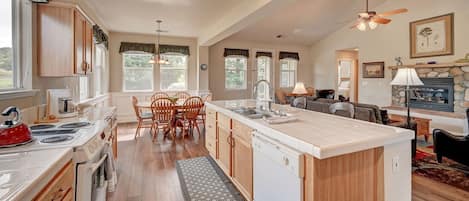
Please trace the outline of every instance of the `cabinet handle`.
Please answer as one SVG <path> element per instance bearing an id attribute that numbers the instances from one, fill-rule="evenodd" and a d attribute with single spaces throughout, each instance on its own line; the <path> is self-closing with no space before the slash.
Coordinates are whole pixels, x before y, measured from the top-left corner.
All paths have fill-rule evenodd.
<path id="1" fill-rule="evenodd" d="M 231 145 L 230 138 L 232 136 L 228 136 L 227 138 L 227 142 L 230 146 Z"/>
<path id="2" fill-rule="evenodd" d="M 235 147 L 235 141 L 233 137 L 231 136 L 230 135 L 231 143 L 231 147 Z"/>

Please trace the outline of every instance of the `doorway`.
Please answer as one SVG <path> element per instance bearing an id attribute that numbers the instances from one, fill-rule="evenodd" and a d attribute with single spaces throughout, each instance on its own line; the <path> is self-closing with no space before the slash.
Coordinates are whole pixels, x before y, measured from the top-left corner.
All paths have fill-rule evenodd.
<path id="1" fill-rule="evenodd" d="M 336 52 L 337 64 L 337 84 L 336 86 L 337 96 L 346 100 L 349 100 L 353 102 L 358 102 L 359 88 L 358 90 L 359 72 L 358 60 L 359 50 L 356 48 L 350 49 L 339 50 Z"/>

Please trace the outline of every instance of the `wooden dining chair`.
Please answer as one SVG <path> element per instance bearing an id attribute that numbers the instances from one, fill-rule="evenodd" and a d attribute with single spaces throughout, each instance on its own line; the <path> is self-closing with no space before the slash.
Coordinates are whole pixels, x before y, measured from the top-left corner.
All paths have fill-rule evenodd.
<path id="1" fill-rule="evenodd" d="M 141 108 L 138 107 L 138 99 L 134 96 L 132 96 L 132 105 L 134 109 L 135 114 L 138 122 L 136 132 L 134 138 L 135 139 L 138 137 L 136 136 L 140 136 L 140 129 L 143 128 L 150 128 L 150 133 L 155 129 L 153 122 L 152 124 L 152 120 L 153 116 L 152 113 L 147 112 L 143 112 Z"/>
<path id="2" fill-rule="evenodd" d="M 203 125 L 205 125 L 206 113 L 206 107 L 205 102 L 213 100 L 212 99 L 212 94 L 208 94 L 203 97 L 204 107 L 203 106 L 199 113 L 198 119 L 199 123 L 201 121 Z"/>
<path id="3" fill-rule="evenodd" d="M 163 98 L 169 98 L 169 95 L 165 92 L 157 92 L 153 94 L 151 98 L 151 102 L 155 101 L 156 99 Z"/>
<path id="4" fill-rule="evenodd" d="M 178 92 L 174 95 L 179 99 L 182 100 L 186 100 L 192 96 L 188 93 L 186 92 Z"/>
<path id="5" fill-rule="evenodd" d="M 184 103 L 182 108 L 182 112 L 181 116 L 177 121 L 176 125 L 181 127 L 182 128 L 182 132 L 183 140 L 186 134 L 186 129 L 190 131 L 192 135 L 193 133 L 193 127 L 197 128 L 199 135 L 201 134 L 197 121 L 199 114 L 200 111 L 204 106 L 203 100 L 199 97 L 195 96 L 188 98 Z"/>
<path id="6" fill-rule="evenodd" d="M 173 136 L 172 137 L 174 141 L 175 137 L 175 132 L 173 132 L 173 128 L 172 125 L 175 113 L 175 105 L 173 101 L 170 100 L 172 99 L 166 98 L 159 98 L 155 100 L 154 100 L 151 105 L 151 109 L 153 114 L 153 123 L 155 127 L 155 131 L 153 137 L 153 141 L 156 141 L 157 136 L 159 132 L 159 129 L 162 128 L 165 133 L 165 138 L 167 133 L 168 133 Z"/>

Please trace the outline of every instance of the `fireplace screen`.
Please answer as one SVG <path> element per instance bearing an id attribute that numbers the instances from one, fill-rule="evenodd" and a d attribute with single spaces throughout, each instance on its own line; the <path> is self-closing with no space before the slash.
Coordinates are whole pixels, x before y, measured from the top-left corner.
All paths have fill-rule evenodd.
<path id="1" fill-rule="evenodd" d="M 454 86 L 453 78 L 422 78 L 424 85 L 422 86 L 415 86 L 411 87 L 410 103 L 410 107 L 414 108 L 418 108 L 434 110 L 441 111 L 454 112 L 454 90 L 453 86 Z"/>

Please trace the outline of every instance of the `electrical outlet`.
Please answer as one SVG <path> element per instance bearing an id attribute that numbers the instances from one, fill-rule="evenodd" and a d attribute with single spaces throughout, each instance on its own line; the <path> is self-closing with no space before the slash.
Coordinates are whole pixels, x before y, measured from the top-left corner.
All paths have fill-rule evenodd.
<path id="1" fill-rule="evenodd" d="M 399 172 L 400 166 L 399 160 L 399 156 L 394 156 L 392 159 L 392 169 L 393 173 Z"/>

